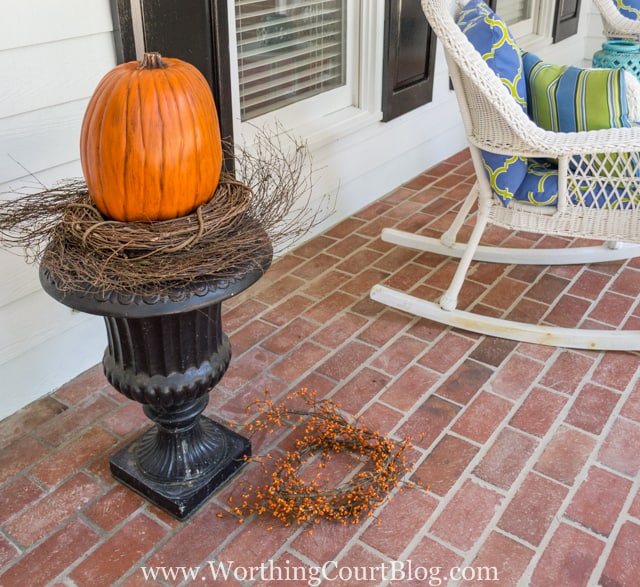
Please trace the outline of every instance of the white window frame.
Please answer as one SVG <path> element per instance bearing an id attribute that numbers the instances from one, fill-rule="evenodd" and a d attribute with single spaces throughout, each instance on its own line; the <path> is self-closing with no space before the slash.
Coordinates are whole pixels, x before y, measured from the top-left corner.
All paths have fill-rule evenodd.
<path id="1" fill-rule="evenodd" d="M 385 0 L 348 0 L 348 31 L 354 31 L 347 35 L 347 85 L 315 96 L 273 112 L 242 122 L 240 118 L 240 103 L 235 20 L 235 8 L 233 0 L 228 0 L 230 37 L 231 91 L 234 116 L 234 134 L 237 140 L 250 144 L 255 134 L 264 128 L 272 127 L 276 124 L 301 136 L 311 145 L 318 146 L 329 143 L 362 127 L 381 120 L 382 64 L 384 30 Z"/>
<path id="2" fill-rule="evenodd" d="M 553 23 L 556 0 L 532 0 L 531 18 L 510 27 L 512 33 L 522 47 L 533 52 L 547 47 L 552 44 Z"/>
<path id="3" fill-rule="evenodd" d="M 530 17 L 527 19 L 514 24 L 509 25 L 509 28 L 514 37 L 519 38 L 537 34 L 538 16 L 538 9 L 540 4 L 540 0 L 531 0 L 531 6 Z M 500 0 L 498 0 L 498 5 L 499 7 Z"/>

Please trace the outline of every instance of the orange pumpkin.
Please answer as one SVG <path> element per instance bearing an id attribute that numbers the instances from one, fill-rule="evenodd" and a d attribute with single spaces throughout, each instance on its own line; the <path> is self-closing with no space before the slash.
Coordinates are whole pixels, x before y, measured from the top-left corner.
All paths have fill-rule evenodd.
<path id="1" fill-rule="evenodd" d="M 177 59 L 162 58 L 159 53 L 147 53 L 141 62 L 135 61 L 119 65 L 104 76 L 90 99 L 81 127 L 80 158 L 88 190 L 97 208 L 107 217 L 121 221 L 151 221 L 171 219 L 186 215 L 211 198 L 219 182 L 223 155 L 217 113 L 210 87 L 202 75 L 193 65 Z"/>

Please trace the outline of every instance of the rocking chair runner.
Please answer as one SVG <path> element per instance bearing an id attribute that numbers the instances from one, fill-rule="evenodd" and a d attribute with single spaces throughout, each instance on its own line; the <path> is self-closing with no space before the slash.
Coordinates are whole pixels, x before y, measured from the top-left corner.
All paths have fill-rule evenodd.
<path id="1" fill-rule="evenodd" d="M 640 3 L 635 0 L 622 3 L 620 0 L 593 0 L 600 13 L 603 25 L 603 32 L 608 39 L 627 39 L 640 41 Z M 629 8 L 619 8 L 620 3 L 625 5 Z"/>
<path id="2" fill-rule="evenodd" d="M 422 7 L 431 26 L 444 48 L 450 74 L 459 104 L 477 179 L 451 225 L 439 240 L 393 229 L 383 229 L 382 240 L 407 247 L 460 258 L 455 275 L 439 303 L 424 300 L 381 284 L 375 285 L 371 291 L 372 299 L 419 316 L 465 330 L 513 340 L 573 348 L 621 350 L 640 350 L 640 331 L 567 328 L 529 324 L 484 316 L 457 309 L 457 298 L 472 260 L 510 264 L 553 265 L 582 264 L 640 257 L 640 245 L 627 243 L 640 243 L 640 167 L 637 157 L 628 154 L 640 152 L 640 128 L 612 128 L 580 132 L 553 132 L 537 126 L 456 24 L 457 0 L 422 0 Z M 486 170 L 487 157 L 491 154 L 515 155 L 528 161 L 557 161 L 557 198 L 554 204 L 545 206 L 522 202 L 501 200 Z M 604 241 L 602 246 L 534 250 L 480 246 L 480 240 L 488 223 L 522 231 Z M 456 243 L 456 236 L 477 202 L 475 225 L 467 243 Z M 630 101 L 630 108 L 637 104 L 637 96 Z"/>

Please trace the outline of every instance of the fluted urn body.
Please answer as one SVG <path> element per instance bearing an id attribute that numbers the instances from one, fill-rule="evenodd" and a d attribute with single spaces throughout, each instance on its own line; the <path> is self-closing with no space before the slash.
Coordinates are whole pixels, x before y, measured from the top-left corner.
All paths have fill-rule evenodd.
<path id="1" fill-rule="evenodd" d="M 231 358 L 231 346 L 222 326 L 222 302 L 253 284 L 268 266 L 266 262 L 264 267 L 232 277 L 205 279 L 179 291 L 151 296 L 96 292 L 89 285 L 84 292 L 65 292 L 44 264 L 40 269 L 40 280 L 46 292 L 59 301 L 78 310 L 104 317 L 108 342 L 103 358 L 104 371 L 112 386 L 128 398 L 140 403 L 153 426 L 110 458 L 111 471 L 115 478 L 181 520 L 189 516 L 244 463 L 251 450 L 249 441 L 226 427 L 203 415 L 211 391 L 225 373 Z"/>

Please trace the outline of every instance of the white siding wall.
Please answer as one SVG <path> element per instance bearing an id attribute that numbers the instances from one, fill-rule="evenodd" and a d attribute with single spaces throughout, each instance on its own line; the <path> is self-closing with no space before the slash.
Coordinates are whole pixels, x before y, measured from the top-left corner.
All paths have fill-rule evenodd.
<path id="1" fill-rule="evenodd" d="M 584 20 L 586 24 L 585 29 L 584 39 L 585 59 L 588 64 L 590 64 L 594 53 L 601 49 L 602 45 L 605 40 L 600 14 L 594 3 L 589 1 L 583 9 Z"/>
<path id="2" fill-rule="evenodd" d="M 112 32 L 113 27 L 108 0 L 21 0 L 7 4 L 0 20 L 0 190 L 4 199 L 14 193 L 38 189 L 39 183 L 50 186 L 64 179 L 81 175 L 78 159 L 79 128 L 87 101 L 100 78 L 116 64 Z M 0 361 L 0 419 L 67 381 L 85 369 L 99 362 L 105 345 L 105 335 L 101 319 L 76 313 L 50 299 L 40 288 L 36 267 L 26 264 L 18 251 L 10 252 L 0 250 Z"/>
<path id="3" fill-rule="evenodd" d="M 36 184 L 30 173 L 46 184 L 80 175 L 77 148 L 80 124 L 87 100 L 101 76 L 116 64 L 108 0 L 22 0 L 13 3 L 0 23 L 0 191 L 15 190 Z M 35 268 L 24 263 L 21 257 L 0 251 L 0 347 L 0 419 L 55 388 L 100 361 L 106 340 L 101 319 L 76 313 L 48 298 L 40 289 Z M 433 102 L 388 123 L 370 122 L 336 141 L 326 141 L 312 149 L 313 166 L 321 171 L 316 191 L 321 194 L 339 189 L 335 212 L 325 225 L 334 224 L 465 146 L 457 105 L 449 86 L 448 73 L 439 47 Z M 539 54 L 548 59 L 561 54 L 563 62 L 579 63 L 585 59 L 584 37 L 590 29 L 588 2 L 584 2 L 580 35 Z"/>

